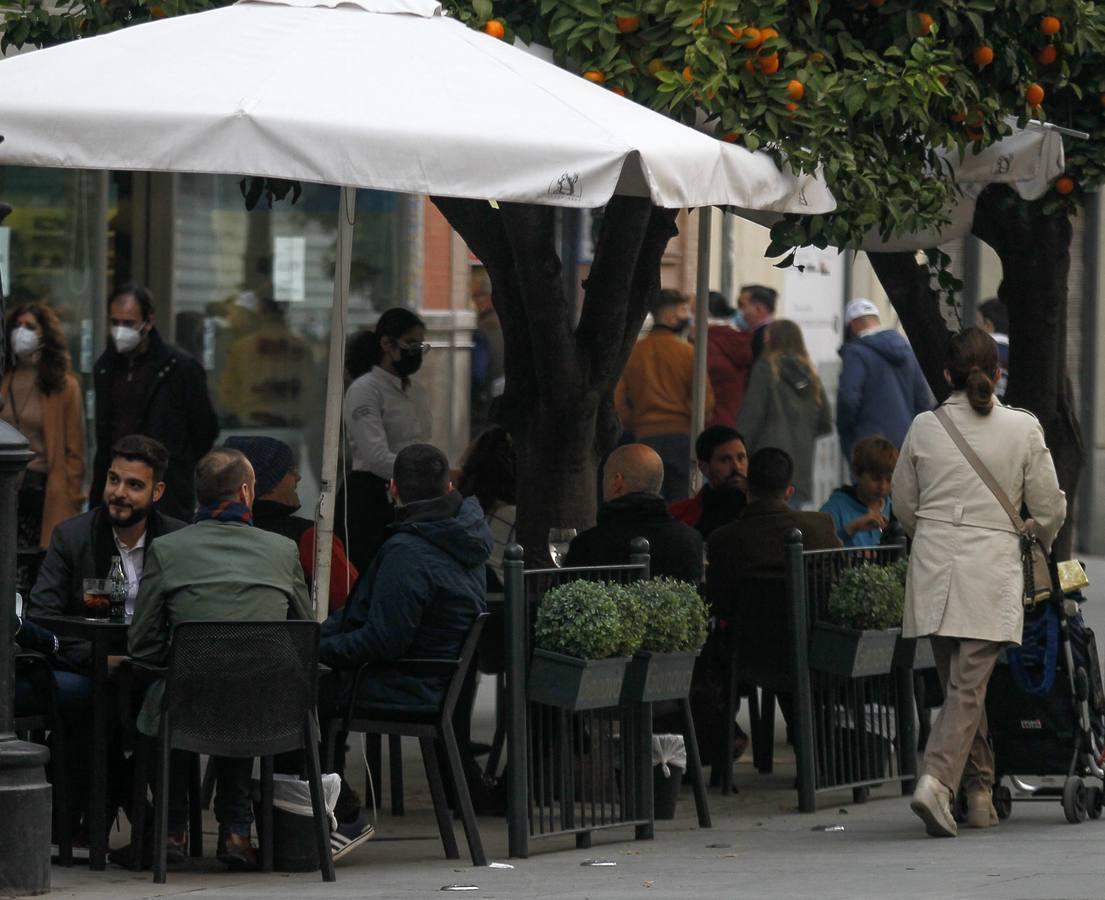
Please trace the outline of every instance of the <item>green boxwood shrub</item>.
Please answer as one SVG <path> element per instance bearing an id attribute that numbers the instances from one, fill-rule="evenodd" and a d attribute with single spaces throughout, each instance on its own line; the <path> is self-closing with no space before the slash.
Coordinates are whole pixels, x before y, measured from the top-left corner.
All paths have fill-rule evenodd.
<path id="1" fill-rule="evenodd" d="M 706 639 L 708 614 L 707 607 L 694 585 L 667 576 L 631 583 L 626 590 L 635 595 L 644 620 L 643 638 L 640 649 L 660 653 L 696 650 L 702 646 Z"/>
<path id="2" fill-rule="evenodd" d="M 903 615 L 907 561 L 901 560 L 888 565 L 869 564 L 856 567 L 845 572 L 831 590 L 828 602 L 829 620 L 836 624 L 861 630 L 900 627 Z"/>
<path id="3" fill-rule="evenodd" d="M 601 659 L 622 654 L 625 644 L 622 609 L 610 585 L 583 580 L 576 580 L 552 589 L 546 593 L 539 606 L 535 626 L 535 645 L 539 648 L 571 656 L 588 659 Z"/>

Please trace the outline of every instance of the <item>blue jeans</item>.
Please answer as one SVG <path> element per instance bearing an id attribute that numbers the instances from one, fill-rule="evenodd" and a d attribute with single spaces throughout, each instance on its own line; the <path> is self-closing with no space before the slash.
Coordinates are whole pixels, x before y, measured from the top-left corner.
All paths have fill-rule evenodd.
<path id="1" fill-rule="evenodd" d="M 215 815 L 218 822 L 220 835 L 231 833 L 246 836 L 250 835 L 253 819 L 251 785 L 253 758 L 211 757 L 211 764 L 214 768 L 216 787 L 213 804 Z M 168 829 L 170 833 L 182 833 L 187 831 L 189 818 L 188 814 L 189 756 L 187 752 L 174 750 L 171 755 L 170 766 Z"/>

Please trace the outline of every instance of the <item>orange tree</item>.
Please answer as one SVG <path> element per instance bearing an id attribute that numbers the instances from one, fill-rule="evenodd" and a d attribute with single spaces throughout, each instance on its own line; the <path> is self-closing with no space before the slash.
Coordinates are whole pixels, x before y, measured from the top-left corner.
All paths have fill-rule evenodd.
<path id="1" fill-rule="evenodd" d="M 940 149 L 970 153 L 1010 132 L 1010 121 L 1049 120 L 1091 132 L 1091 140 L 1068 144 L 1067 173 L 1041 201 L 1024 202 L 1006 188 L 990 187 L 979 200 L 973 231 L 996 250 L 1004 266 L 1000 292 L 1012 315 L 1010 401 L 1034 410 L 1044 423 L 1067 491 L 1074 490 L 1082 451 L 1066 374 L 1065 328 L 1071 218 L 1084 195 L 1102 181 L 1105 62 L 1102 13 L 1085 0 L 597 0 L 444 0 L 449 13 L 494 38 L 549 45 L 559 64 L 608 89 L 692 125 L 703 122 L 721 139 L 770 153 L 796 170 L 821 172 L 839 202 L 837 213 L 818 217 L 787 216 L 774 227 L 767 253 L 788 265 L 797 246 L 855 246 L 870 233 L 889 236 L 940 228 L 960 189 L 936 153 Z M 542 547 L 549 525 L 585 525 L 594 517 L 595 463 L 619 432 L 610 399 L 659 280 L 661 255 L 675 231 L 674 214 L 640 200 L 616 198 L 604 209 L 581 310 L 563 288 L 555 214 L 547 208 L 437 198 L 433 200 L 488 268 L 505 341 L 507 385 L 500 414 L 519 447 L 519 536 L 530 549 Z M 909 253 L 874 253 L 871 258 L 938 394 L 947 331 L 939 308 L 957 286 L 943 254 L 933 249 L 924 267 Z M 20 0 L 5 18 L 4 44 L 50 43 L 164 15 L 221 5 L 223 0 L 76 0 L 45 8 L 35 0 Z"/>
<path id="2" fill-rule="evenodd" d="M 816 217 L 788 216 L 773 228 L 767 254 L 789 265 L 795 248 L 805 245 L 855 247 L 872 234 L 887 237 L 940 228 L 960 196 L 960 187 L 937 151 L 970 154 L 1035 119 L 1090 132 L 1089 141 L 1067 141 L 1067 170 L 1042 199 L 1027 203 L 1007 187 L 990 186 L 979 199 L 972 231 L 996 250 L 1004 269 L 999 294 L 1010 310 L 1011 374 L 1007 400 L 1035 411 L 1043 423 L 1066 490 L 1074 492 L 1083 452 L 1066 369 L 1066 301 L 1072 214 L 1105 173 L 1105 13 L 1086 0 L 632 0 L 540 0 L 528 3 L 452 0 L 445 5 L 475 28 L 496 19 L 506 37 L 550 45 L 560 64 L 607 88 L 690 124 L 712 128 L 719 139 L 766 151 L 797 170 L 822 173 L 839 203 L 835 214 Z M 872 253 L 871 260 L 913 342 L 936 394 L 946 394 L 941 373 L 948 334 L 940 308 L 959 286 L 944 254 L 933 248 L 922 266 L 912 253 Z"/>

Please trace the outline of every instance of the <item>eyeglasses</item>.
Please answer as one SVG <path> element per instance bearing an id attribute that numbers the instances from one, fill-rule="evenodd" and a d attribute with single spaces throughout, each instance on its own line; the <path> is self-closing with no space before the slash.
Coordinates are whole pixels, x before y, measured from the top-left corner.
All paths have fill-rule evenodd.
<path id="1" fill-rule="evenodd" d="M 428 353 L 432 348 L 430 343 L 426 342 L 407 342 L 397 341 L 396 343 L 400 350 L 406 352 L 410 352 L 417 351 L 423 354 Z"/>

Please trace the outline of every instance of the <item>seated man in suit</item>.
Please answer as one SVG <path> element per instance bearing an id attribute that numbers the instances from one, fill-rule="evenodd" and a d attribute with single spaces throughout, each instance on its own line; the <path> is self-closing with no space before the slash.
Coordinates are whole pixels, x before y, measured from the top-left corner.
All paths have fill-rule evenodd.
<path id="1" fill-rule="evenodd" d="M 113 557 L 120 555 L 133 601 L 143 576 L 146 556 L 155 539 L 184 527 L 186 523 L 160 513 L 155 506 L 165 491 L 164 477 L 169 458 L 166 450 L 157 440 L 141 435 L 130 435 L 120 439 L 112 448 L 101 504 L 88 512 L 64 521 L 55 528 L 35 584 L 28 598 L 26 612 L 29 616 L 84 615 L 83 582 L 84 578 L 107 578 Z M 87 671 L 90 651 L 86 642 L 62 638 L 54 659 L 56 667 L 76 672 Z"/>
<path id="2" fill-rule="evenodd" d="M 197 620 L 264 621 L 311 618 L 309 599 L 295 543 L 285 537 L 253 527 L 251 509 L 255 496 L 255 476 L 247 458 L 238 450 L 217 447 L 196 464 L 195 487 L 198 505 L 194 524 L 161 538 L 150 550 L 127 643 L 132 658 L 163 666 L 168 660 L 173 629 L 181 622 Z M 250 789 L 252 759 L 212 757 L 216 776 L 215 814 L 219 824 L 218 859 L 234 871 L 256 866 L 256 855 L 250 839 L 252 816 Z M 169 860 L 182 861 L 187 853 L 187 755 L 174 751 L 169 796 Z M 139 731 L 148 736 L 157 736 L 163 684 L 156 683 L 147 692 L 138 721 Z"/>
<path id="3" fill-rule="evenodd" d="M 643 537 L 649 541 L 652 577 L 667 576 L 697 584 L 702 580 L 703 543 L 701 535 L 693 528 L 673 518 L 661 493 L 664 477 L 664 464 L 657 452 L 643 444 L 627 444 L 615 449 L 606 460 L 603 475 L 603 504 L 598 513 L 596 526 L 585 531 L 572 540 L 564 564 L 569 567 L 623 564 L 630 562 L 630 544 L 635 537 Z"/>
<path id="4" fill-rule="evenodd" d="M 825 513 L 796 511 L 787 504 L 793 493 L 793 459 L 781 448 L 763 447 L 754 453 L 748 463 L 748 504 L 735 521 L 714 531 L 708 542 L 707 596 L 714 618 L 713 628 L 696 666 L 692 708 L 704 759 L 716 764 L 728 759 L 724 753 L 726 682 L 729 650 L 729 629 L 744 578 L 782 578 L 784 565 L 784 537 L 793 527 L 802 531 L 805 549 L 825 549 L 841 546 L 832 517 Z M 750 644 L 758 644 L 766 657 L 778 656 L 779 640 L 771 641 L 771 635 L 748 635 Z M 787 717 L 789 697 L 779 696 L 780 706 Z M 774 611 L 766 611 L 765 617 L 775 622 Z"/>
<path id="5" fill-rule="evenodd" d="M 446 456 L 430 444 L 414 444 L 398 452 L 388 490 L 397 510 L 393 531 L 357 584 L 345 607 L 331 615 L 322 625 L 321 661 L 335 670 L 336 678 L 324 678 L 319 685 L 319 711 L 321 720 L 342 716 L 351 697 L 358 667 L 409 657 L 425 659 L 456 659 L 477 615 L 486 610 L 486 565 L 495 542 L 476 498 L 463 499 L 453 488 Z M 431 713 L 439 707 L 446 685 L 443 677 L 418 677 L 381 667 L 359 685 L 358 703 L 376 710 Z M 341 827 L 353 824 L 354 809 L 345 810 L 339 800 L 339 828 L 331 840 L 336 859 L 371 835 L 370 829 Z M 344 736 L 339 736 L 336 770 L 343 773 Z M 457 715 L 470 714 L 458 705 Z M 343 795 L 351 795 L 343 780 Z M 472 771 L 469 782 L 479 775 Z"/>

